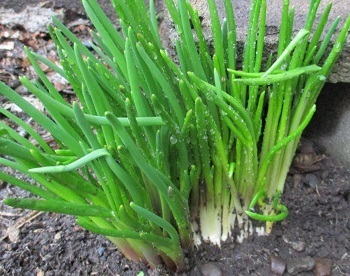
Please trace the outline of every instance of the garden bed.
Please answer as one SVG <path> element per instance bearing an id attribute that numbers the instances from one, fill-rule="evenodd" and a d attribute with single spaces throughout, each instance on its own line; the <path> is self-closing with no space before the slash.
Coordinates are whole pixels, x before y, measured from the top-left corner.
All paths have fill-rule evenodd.
<path id="1" fill-rule="evenodd" d="M 350 171 L 337 162 L 335 157 L 326 156 L 309 140 L 302 140 L 299 150 L 288 177 L 288 182 L 282 200 L 289 210 L 289 215 L 286 220 L 275 225 L 271 234 L 263 237 L 251 236 L 240 245 L 233 241 L 223 244 L 221 248 L 204 245 L 196 249 L 193 254 L 187 256 L 188 270 L 185 275 L 218 275 L 219 271 L 224 275 L 272 275 L 271 269 L 277 272 L 286 264 L 289 272 L 301 266 L 304 261 L 311 267 L 296 275 L 322 275 L 328 269 L 332 269 L 332 275 L 350 275 L 350 206 L 349 191 Z M 90 233 L 80 227 L 76 226 L 73 217 L 29 211 L 14 210 L 0 203 L 0 245 L 2 253 L 0 257 L 0 274 L 8 275 L 136 275 L 140 273 L 158 275 L 164 275 L 169 273 L 161 269 L 150 272 L 146 266 L 129 262 L 104 238 Z M 22 49 L 24 45 L 36 48 L 42 54 L 53 60 L 57 58 L 52 50 L 52 43 L 47 34 L 39 29 L 35 32 L 28 32 L 20 26 L 0 25 L 2 39 L 0 45 L 0 79 L 29 99 L 31 97 L 21 86 L 18 80 L 19 74 L 34 77 Z M 91 27 L 82 14 L 72 10 L 68 11 L 64 9 L 54 11 L 66 15 L 65 20 L 72 30 L 88 43 L 90 38 L 88 32 Z M 24 192 L 5 183 L 0 183 L 0 198 L 26 196 Z M 53 82 L 69 101 L 75 98 L 66 82 L 52 75 Z M 14 112 L 21 112 L 1 97 L 1 104 Z"/>
<path id="2" fill-rule="evenodd" d="M 284 204 L 289 208 L 290 214 L 286 220 L 275 225 L 271 234 L 265 237 L 252 237 L 240 244 L 233 242 L 224 243 L 221 248 L 204 245 L 194 251 L 194 255 L 188 256 L 188 275 L 201 275 L 201 269 L 209 269 L 202 265 L 212 263 L 222 271 L 222 275 L 271 275 L 271 258 L 278 255 L 286 262 L 299 258 L 311 257 L 314 261 L 320 258 L 323 263 L 331 262 L 332 275 L 350 275 L 350 190 L 349 186 L 350 172 L 335 160 L 318 152 L 311 141 L 306 140 L 301 148 L 303 151 L 297 155 L 297 160 L 305 160 L 301 163 L 295 163 L 291 170 L 283 199 Z M 73 217 L 45 213 L 39 214 L 28 211 L 13 210 L 1 205 L 1 236 L 12 234 L 11 240 L 8 236 L 1 241 L 0 274 L 9 275 L 136 275 L 143 270 L 147 276 L 148 267 L 129 262 L 117 251 L 109 241 L 100 236 L 94 235 L 75 225 Z M 11 196 L 20 196 L 22 192 L 3 183 L 0 192 L 1 199 Z M 167 271 L 161 270 L 152 275 L 165 275 Z M 300 275 L 315 275 L 311 271 Z"/>

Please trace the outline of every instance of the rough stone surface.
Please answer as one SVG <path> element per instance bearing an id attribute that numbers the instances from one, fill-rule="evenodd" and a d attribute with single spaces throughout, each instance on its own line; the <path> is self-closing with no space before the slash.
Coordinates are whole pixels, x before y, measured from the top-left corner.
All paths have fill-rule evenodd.
<path id="1" fill-rule="evenodd" d="M 317 110 L 306 131 L 304 134 L 305 137 L 315 140 L 318 145 L 327 152 L 340 159 L 345 165 L 350 166 L 350 139 L 349 141 L 350 133 L 350 84 L 346 83 L 340 84 L 326 84 L 318 99 L 316 104 Z"/>
<path id="2" fill-rule="evenodd" d="M 266 46 L 268 51 L 274 51 L 277 45 L 279 36 L 279 27 L 281 20 L 281 12 L 283 5 L 283 1 L 267 0 L 267 5 L 268 13 L 267 19 Z M 237 27 L 237 39 L 241 44 L 245 43 L 248 26 L 250 7 L 250 1 L 242 0 L 233 1 Z M 335 66 L 331 75 L 328 79 L 328 81 L 333 83 L 342 82 L 350 82 L 350 38 L 348 38 L 344 51 L 341 54 L 339 60 Z M 326 29 L 328 29 L 331 23 L 338 15 L 342 18 L 340 26 L 350 14 L 350 5 L 344 5 L 344 0 L 335 0 L 331 1 L 327 0 L 321 0 L 317 16 L 318 19 L 329 2 L 333 3 L 331 12 L 330 12 L 328 25 L 326 25 Z M 302 29 L 304 25 L 310 2 L 310 0 L 291 0 L 289 5 L 295 7 L 294 31 L 295 33 Z M 199 15 L 203 17 L 202 25 L 207 27 L 207 32 L 210 33 L 210 20 L 209 11 L 206 1 L 190 0 L 194 7 L 199 10 Z M 224 18 L 225 13 L 224 2 L 216 0 L 220 18 Z M 336 36 L 333 36 L 332 40 L 334 41 Z"/>
<path id="3" fill-rule="evenodd" d="M 57 9 L 60 8 L 64 8 L 70 12 L 70 11 L 81 14 L 85 13 L 81 0 L 50 0 L 46 1 L 36 0 L 0 0 L 0 8 L 9 9 L 13 10 L 14 12 L 19 13 L 28 7 L 35 6 L 39 4 L 46 8 L 53 8 Z M 106 14 L 112 19 L 116 19 L 115 12 L 110 0 L 97 0 L 99 4 L 103 9 Z"/>
<path id="4" fill-rule="evenodd" d="M 313 258 L 309 257 L 304 257 L 306 258 L 295 258 L 288 261 L 287 266 L 287 270 L 290 275 L 297 275 L 301 272 L 309 271 L 313 269 L 315 266 L 315 261 Z"/>
<path id="5" fill-rule="evenodd" d="M 331 275 L 332 265 L 332 260 L 328 259 L 326 259 L 316 258 L 315 261 L 316 261 L 316 265 L 314 271 L 314 275 L 317 276 L 327 276 Z"/>
<path id="6" fill-rule="evenodd" d="M 273 254 L 271 254 L 270 259 L 270 267 L 272 272 L 276 275 L 283 275 L 284 272 L 286 268 L 286 264 L 285 260 L 284 260 L 280 257 Z"/>
<path id="7" fill-rule="evenodd" d="M 12 9 L 5 9 L 0 6 L 0 24 L 5 25 L 12 27 L 22 25 L 24 29 L 28 31 L 33 33 L 37 31 L 39 32 L 43 32 L 47 30 L 47 25 L 52 22 L 50 18 L 54 16 L 62 20 L 62 15 L 48 8 L 41 8 L 40 10 L 34 7 L 28 6 L 21 12 L 16 12 Z"/>

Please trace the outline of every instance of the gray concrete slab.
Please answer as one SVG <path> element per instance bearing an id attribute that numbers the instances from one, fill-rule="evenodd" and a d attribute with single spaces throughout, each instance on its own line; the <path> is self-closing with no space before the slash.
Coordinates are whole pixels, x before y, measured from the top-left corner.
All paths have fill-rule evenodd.
<path id="1" fill-rule="evenodd" d="M 267 29 L 266 40 L 267 48 L 272 51 L 276 48 L 278 40 L 279 28 L 281 20 L 281 13 L 284 0 L 267 0 Z M 235 12 L 237 28 L 237 34 L 238 42 L 244 43 L 246 37 L 248 26 L 251 1 L 243 0 L 232 0 Z M 347 44 L 338 61 L 328 81 L 333 83 L 340 82 L 350 82 L 350 38 L 348 38 Z M 337 16 L 341 16 L 341 23 L 343 23 L 350 14 L 350 0 L 321 0 L 317 16 L 318 19 L 329 2 L 333 3 L 329 18 L 329 23 L 326 30 Z M 290 7 L 295 6 L 294 32 L 297 33 L 304 26 L 307 13 L 309 8 L 310 0 L 290 0 Z M 204 18 L 202 22 L 203 26 L 206 28 L 208 36 L 210 32 L 210 22 L 209 11 L 206 0 L 188 0 L 198 10 L 200 15 Z M 216 0 L 220 17 L 221 18 L 225 18 L 225 12 L 223 0 Z M 337 33 L 340 29 L 339 27 Z"/>
<path id="2" fill-rule="evenodd" d="M 23 10 L 28 5 L 33 5 L 46 2 L 46 6 L 50 6 L 50 2 L 53 7 L 63 7 L 82 14 L 84 11 L 80 0 L 53 0 L 49 1 L 35 0 L 0 0 L 0 8 L 13 9 L 17 11 Z M 278 38 L 278 29 L 281 19 L 281 11 L 284 0 L 267 0 L 268 13 L 267 26 L 267 33 L 266 40 L 268 44 L 267 47 L 272 50 L 275 48 Z M 244 0 L 232 0 L 234 6 L 237 26 L 237 34 L 239 42 L 244 42 L 247 31 L 249 17 L 250 1 Z M 328 81 L 333 83 L 340 82 L 350 82 L 350 37 L 347 44 L 338 61 Z M 350 14 L 350 0 L 322 0 L 319 9 L 319 16 L 329 2 L 334 3 L 330 15 L 330 22 L 336 18 L 336 16 L 341 16 L 343 22 L 346 17 Z M 295 6 L 295 21 L 294 28 L 296 32 L 302 28 L 305 21 L 305 17 L 308 11 L 310 0 L 291 0 L 291 6 Z M 203 18 L 203 26 L 208 28 L 210 26 L 209 17 L 209 13 L 206 0 L 189 0 L 196 9 L 198 9 Z M 115 19 L 115 13 L 110 3 L 110 0 L 98 0 L 99 3 L 109 17 Z M 221 19 L 224 17 L 224 7 L 223 0 L 216 0 Z M 158 7 L 162 7 L 163 0 L 154 0 L 158 3 Z M 167 34 L 171 39 L 171 35 L 167 30 Z"/>
<path id="3" fill-rule="evenodd" d="M 336 157 L 343 162 L 343 164 L 350 168 L 350 83 L 345 83 L 331 84 L 326 84 L 317 101 L 317 109 L 315 114 L 309 125 L 303 135 L 305 137 L 313 139 L 321 148 L 331 155 Z"/>

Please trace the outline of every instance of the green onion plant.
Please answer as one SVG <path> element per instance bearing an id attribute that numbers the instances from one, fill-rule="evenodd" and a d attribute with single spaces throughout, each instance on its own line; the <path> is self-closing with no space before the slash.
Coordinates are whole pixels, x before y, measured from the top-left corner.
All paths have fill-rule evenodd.
<path id="1" fill-rule="evenodd" d="M 284 0 L 277 51 L 266 55 L 264 51 L 267 9 L 266 0 L 252 0 L 248 31 L 243 53 L 238 52 L 234 11 L 230 0 L 223 0 L 227 18 L 221 20 L 214 0 L 207 0 L 211 23 L 211 44 L 206 39 L 198 12 L 185 0 L 165 0 L 166 7 L 174 24 L 177 36 L 174 46 L 176 57 L 170 56 L 163 46 L 153 0 L 147 6 L 143 0 L 112 0 L 120 22 L 120 31 L 109 21 L 95 0 L 83 0 L 83 5 L 96 30 L 92 35 L 94 42 L 89 49 L 55 18 L 49 32 L 56 45 L 60 60 L 60 67 L 26 48 L 27 55 L 39 77 L 36 82 L 24 77 L 20 80 L 45 106 L 44 114 L 4 84 L 0 82 L 0 93 L 18 106 L 55 140 L 50 145 L 23 119 L 0 107 L 0 112 L 15 124 L 27 131 L 30 137 L 25 137 L 0 121 L 0 163 L 26 175 L 36 183 L 20 180 L 0 170 L 0 178 L 33 194 L 32 198 L 9 198 L 4 201 L 10 206 L 73 215 L 79 225 L 95 233 L 106 236 L 127 258 L 148 263 L 152 268 L 164 263 L 171 270 L 184 271 L 184 254 L 204 241 L 218 245 L 230 238 L 241 241 L 249 234 L 270 232 L 273 222 L 283 220 L 288 214 L 288 208 L 281 204 L 281 197 L 289 168 L 300 137 L 315 111 L 315 101 L 345 43 L 350 26 L 350 15 L 345 21 L 337 37 L 332 37 L 340 22 L 339 17 L 325 30 L 331 3 L 318 18 L 319 0 L 311 0 L 304 27 L 297 33 L 293 32 L 294 8 L 289 6 L 289 0 Z M 77 97 L 78 102 L 68 103 L 40 69 L 41 62 L 69 81 Z M 253 220 L 264 221 L 259 224 L 252 224 Z"/>

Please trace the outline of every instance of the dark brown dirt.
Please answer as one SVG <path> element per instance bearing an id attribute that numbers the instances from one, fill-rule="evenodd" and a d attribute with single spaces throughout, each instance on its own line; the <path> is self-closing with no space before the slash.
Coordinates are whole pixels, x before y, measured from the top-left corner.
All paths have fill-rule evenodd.
<path id="1" fill-rule="evenodd" d="M 288 178 L 282 202 L 289 208 L 289 216 L 285 221 L 276 224 L 269 236 L 262 237 L 252 236 L 241 244 L 226 242 L 221 248 L 203 245 L 188 257 L 188 272 L 182 275 L 195 276 L 200 275 L 204 264 L 213 263 L 222 271 L 222 275 L 272 275 L 270 264 L 271 256 L 279 256 L 286 262 L 298 257 L 306 257 L 328 259 L 332 261 L 332 275 L 350 275 L 350 171 L 337 162 L 335 158 L 323 155 L 311 141 L 303 141 Z M 94 235 L 75 225 L 73 217 L 11 209 L 2 204 L 2 200 L 7 197 L 25 196 L 25 193 L 5 183 L 0 182 L 0 275 L 35 275 L 39 276 L 58 275 L 136 275 L 142 271 L 146 275 L 165 275 L 169 273 L 162 268 L 150 273 L 146 265 L 128 262 L 104 237 Z M 20 55 L 18 68 L 0 67 L 0 79 L 8 82 L 13 81 L 13 77 L 26 72 Z M 71 1 L 75 16 L 80 14 L 79 8 L 73 8 L 77 1 Z M 33 37 L 45 44 L 47 37 Z M 311 270 L 297 275 L 314 275 Z M 2 4 L 7 8 L 11 1 L 3 0 Z M 15 80 L 10 86 L 16 89 L 19 85 Z M 12 0 L 13 3 L 23 3 L 23 1 Z M 39 3 L 33 0 L 27 3 Z M 7 76 L 4 70 L 8 70 Z"/>

